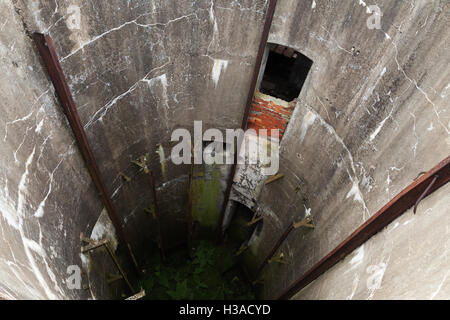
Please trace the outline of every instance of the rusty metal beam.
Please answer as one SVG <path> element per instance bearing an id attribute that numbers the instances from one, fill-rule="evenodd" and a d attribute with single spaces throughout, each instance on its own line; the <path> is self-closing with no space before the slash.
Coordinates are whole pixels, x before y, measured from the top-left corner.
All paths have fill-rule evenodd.
<path id="1" fill-rule="evenodd" d="M 313 222 L 312 217 L 306 217 L 306 218 L 298 222 L 294 222 L 290 224 L 289 225 L 279 239 L 271 250 L 258 268 L 256 272 L 254 277 L 254 281 L 256 281 L 259 276 L 260 273 L 273 257 L 278 250 L 293 230 L 303 227 L 310 228 L 314 229 L 314 225 Z"/>
<path id="2" fill-rule="evenodd" d="M 450 178 L 450 155 L 436 166 L 421 177 L 417 179 L 377 212 L 339 245 L 303 275 L 289 286 L 278 298 L 283 300 L 292 298 L 298 292 L 320 276 L 364 243 L 369 239 L 388 225 L 406 211 L 417 203 L 419 198 L 423 198 L 449 182 Z"/>
<path id="3" fill-rule="evenodd" d="M 74 134 L 76 141 L 92 179 L 101 197 L 103 203 L 121 241 L 124 245 L 132 262 L 138 273 L 141 273 L 130 246 L 127 240 L 121 224 L 121 220 L 117 214 L 108 191 L 98 167 L 83 126 L 79 117 L 76 106 L 69 88 L 63 71 L 55 50 L 53 42 L 50 36 L 38 33 L 33 33 L 33 39 L 42 58 L 54 87 L 57 95 Z"/>
<path id="4" fill-rule="evenodd" d="M 273 247 L 269 253 L 267 255 L 257 270 L 254 277 L 254 281 L 256 281 L 258 277 L 261 272 L 269 262 L 269 261 L 275 254 L 280 247 L 289 235 L 294 229 L 293 223 L 290 223 L 289 225 L 284 232 L 277 242 Z"/>
<path id="5" fill-rule="evenodd" d="M 89 253 L 101 247 L 104 247 L 107 251 L 113 262 L 121 274 L 120 278 L 117 278 L 113 281 L 120 279 L 124 279 L 132 294 L 136 292 L 135 291 L 133 287 L 129 281 L 127 276 L 114 253 L 113 249 L 110 247 L 110 243 L 109 240 L 105 239 L 102 240 L 97 242 L 98 241 L 93 241 L 90 239 L 83 238 L 82 240 L 88 243 L 89 243 L 89 245 L 81 248 L 81 252 L 84 253 Z"/>
<path id="6" fill-rule="evenodd" d="M 266 47 L 270 29 L 272 22 L 277 2 L 277 0 L 269 0 L 265 21 L 254 68 L 245 109 L 241 126 L 244 131 L 247 129 L 249 115 L 254 95 L 259 74 L 264 53 Z M 233 181 L 237 167 L 237 154 L 238 150 L 235 148 L 234 152 L 235 156 L 230 175 L 228 179 L 227 186 L 225 193 L 223 205 L 219 217 L 217 231 L 218 242 L 222 240 L 222 227 L 226 209 L 230 198 Z"/>

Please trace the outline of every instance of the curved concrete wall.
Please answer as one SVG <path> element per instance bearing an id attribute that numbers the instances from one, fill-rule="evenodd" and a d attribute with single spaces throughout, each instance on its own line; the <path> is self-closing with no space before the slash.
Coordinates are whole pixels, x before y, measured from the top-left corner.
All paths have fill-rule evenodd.
<path id="1" fill-rule="evenodd" d="M 3 1 L 0 5 L 0 10 L 3 22 L 0 35 L 1 65 L 0 89 L 2 98 L 0 103 L 2 115 L 0 120 L 1 142 L 0 163 L 1 161 L 0 222 L 1 241 L 0 250 L 0 296 L 11 299 L 23 298 L 34 299 L 48 299 L 79 298 L 83 296 L 82 291 L 68 290 L 64 282 L 67 276 L 66 270 L 69 265 L 81 265 L 80 256 L 80 232 L 85 232 L 93 227 L 102 209 L 101 201 L 97 197 L 89 175 L 80 156 L 65 117 L 54 95 L 53 87 L 46 77 L 32 43 L 23 31 L 22 23 L 18 17 L 11 3 Z"/>
<path id="2" fill-rule="evenodd" d="M 79 232 L 89 235 L 102 210 L 60 108 L 29 36 L 34 31 L 49 33 L 52 37 L 96 158 L 122 219 L 133 248 L 141 262 L 145 259 L 145 248 L 155 237 L 154 223 L 144 209 L 152 204 L 149 180 L 130 162 L 149 152 L 156 179 L 163 223 L 163 233 L 167 235 L 167 247 L 185 240 L 185 226 L 180 220 L 184 217 L 187 204 L 187 181 L 188 167 L 173 167 L 170 162 L 170 135 L 175 127 L 191 128 L 194 120 L 204 120 L 204 127 L 233 128 L 240 123 L 264 17 L 264 1 L 256 0 L 243 3 L 217 1 L 7 1 L 2 3 L 1 12 L 3 18 L 1 39 L 3 76 L 1 82 L 3 115 L 1 122 L 4 139 L 2 143 L 2 218 L 0 222 L 6 246 L 2 246 L 2 267 L 1 292 L 7 297 L 58 298 L 76 297 L 80 293 L 66 290 L 63 282 L 68 264 L 79 264 Z M 122 181 L 120 172 L 133 179 L 128 185 Z M 31 241 L 30 248 L 15 246 L 22 241 Z"/>
<path id="3" fill-rule="evenodd" d="M 144 262 L 146 246 L 154 240 L 154 224 L 144 209 L 152 203 L 148 178 L 130 162 L 146 153 L 150 153 L 152 169 L 156 177 L 164 230 L 169 246 L 184 241 L 185 227 L 182 221 L 187 205 L 187 176 L 190 168 L 172 166 L 170 159 L 170 134 L 177 127 L 192 128 L 193 120 L 203 120 L 204 127 L 233 128 L 240 126 L 263 23 L 266 0 L 137 1 L 121 0 L 107 1 L 38 1 L 10 0 L 1 3 L 0 44 L 3 76 L 0 81 L 2 95 L 0 127 L 2 175 L 0 192 L 2 245 L 0 249 L 0 294 L 7 298 L 84 298 L 83 290 L 69 290 L 65 284 L 67 265 L 81 265 L 79 233 L 89 235 L 103 209 L 79 154 L 69 128 L 29 36 L 34 31 L 49 33 L 52 37 L 99 165 L 138 258 Z M 266 297 L 273 297 L 331 250 L 422 171 L 427 170 L 449 154 L 449 113 L 446 109 L 450 78 L 448 68 L 448 3 L 444 1 L 377 1 L 383 13 L 381 30 L 367 28 L 367 5 L 363 1 L 279 0 L 269 41 L 292 47 L 312 59 L 314 63 L 283 140 L 280 166 L 286 177 L 263 189 L 260 206 L 266 214 L 262 235 L 249 251 L 256 263 L 262 259 L 289 222 L 310 210 L 317 226 L 314 232 L 298 231 L 289 237 L 283 248 L 291 262 L 288 266 L 269 265 L 264 271 Z M 353 297 L 395 298 L 398 292 L 390 290 L 380 295 L 365 288 L 363 275 L 370 259 L 358 264 L 359 280 L 342 278 L 357 284 Z M 438 240 L 443 258 L 427 267 L 442 270 L 448 251 L 448 238 L 428 233 L 426 241 Z M 342 297 L 328 293 L 328 282 L 321 282 L 321 290 L 303 292 L 298 298 Z M 441 297 L 448 288 L 448 278 L 439 271 L 428 284 L 434 291 L 439 284 Z M 405 282 L 404 297 L 431 297 L 427 291 L 421 296 L 421 285 Z M 420 231 L 419 223 L 412 223 L 415 229 L 397 228 L 393 231 L 407 248 L 411 231 Z M 375 265 L 384 263 L 387 275 L 393 262 L 377 251 L 384 243 L 373 238 L 373 255 L 382 255 Z M 424 217 L 411 219 L 445 219 L 446 206 Z M 121 172 L 131 178 L 131 183 L 124 183 Z M 340 280 L 340 269 L 329 276 Z M 400 269 L 396 268 L 390 275 L 396 277 Z M 441 208 L 443 202 L 438 198 L 435 205 Z"/>
<path id="4" fill-rule="evenodd" d="M 362 1 L 300 1 L 280 0 L 277 9 L 269 41 L 292 47 L 312 59 L 314 64 L 302 91 L 281 148 L 280 171 L 286 174 L 285 178 L 266 187 L 261 197 L 261 206 L 269 223 L 265 223 L 257 254 L 259 262 L 274 244 L 281 233 L 293 220 L 302 218 L 307 211 L 312 214 L 317 228 L 313 231 L 299 230 L 293 232 L 282 249 L 290 261 L 289 266 L 269 265 L 262 274 L 266 278 L 265 296 L 275 297 L 333 249 L 379 209 L 416 178 L 420 172 L 429 170 L 448 155 L 450 150 L 448 96 L 450 82 L 448 44 L 450 33 L 448 27 L 448 2 L 442 1 L 376 1 L 382 12 L 381 29 L 369 29 L 365 23 L 371 15 L 367 13 L 367 5 Z M 419 225 L 428 221 L 441 221 L 448 226 L 448 196 L 444 201 L 447 207 L 440 205 L 433 212 L 433 217 L 420 217 L 427 207 L 415 216 L 405 212 L 409 220 L 425 220 L 414 227 L 395 229 L 395 239 L 401 239 L 404 252 L 394 260 L 383 239 L 392 237 L 385 232 L 371 243 L 378 249 L 367 254 L 355 270 L 351 264 L 340 268 L 342 278 L 328 285 L 329 276 L 324 276 L 317 280 L 320 292 L 302 294 L 298 298 L 345 298 L 351 295 L 352 285 L 360 280 L 354 298 L 428 298 L 431 288 L 438 287 L 450 265 L 448 258 L 449 232 L 441 227 L 437 233 L 424 233 Z M 366 275 L 365 266 L 371 258 L 377 265 L 385 264 L 385 272 L 401 277 L 402 269 L 397 266 L 422 268 L 421 280 L 382 282 L 383 291 L 379 294 L 368 289 L 364 283 Z M 407 257 L 417 243 L 416 239 L 435 244 L 439 249 L 432 250 L 442 258 L 427 262 L 423 256 Z M 334 286 L 336 282 L 349 290 L 340 290 Z M 444 288 L 449 295 L 448 279 Z M 422 284 L 428 281 L 429 288 L 423 288 Z M 431 270 L 436 270 L 436 274 L 430 277 Z M 352 276 L 342 276 L 350 271 Z"/>

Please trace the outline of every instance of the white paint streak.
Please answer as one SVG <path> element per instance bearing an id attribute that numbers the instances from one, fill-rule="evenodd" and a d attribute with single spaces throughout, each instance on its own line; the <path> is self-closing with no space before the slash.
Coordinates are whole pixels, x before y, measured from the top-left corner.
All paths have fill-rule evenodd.
<path id="1" fill-rule="evenodd" d="M 351 170 L 352 174 L 347 171 L 349 178 L 353 184 L 351 189 L 347 197 L 353 196 L 355 200 L 361 203 L 364 209 L 363 220 L 365 220 L 366 214 L 370 216 L 370 212 L 365 202 L 361 192 L 359 188 L 359 180 L 357 176 L 354 162 L 353 157 L 350 151 L 345 144 L 343 140 L 339 136 L 332 126 L 327 123 L 320 115 L 315 112 L 315 110 L 306 105 L 306 109 L 314 115 L 321 123 L 327 130 L 331 135 L 333 135 L 337 142 L 341 145 L 348 155 Z"/>
<path id="2" fill-rule="evenodd" d="M 300 141 L 303 141 L 305 137 L 309 127 L 314 123 L 316 119 L 316 115 L 313 113 L 309 111 L 304 117 L 302 123 L 301 130 Z"/>
<path id="3" fill-rule="evenodd" d="M 367 289 L 369 290 L 370 294 L 368 298 L 368 299 L 372 299 L 376 291 L 381 288 L 381 286 L 384 274 L 386 270 L 387 264 L 385 263 L 380 263 L 380 264 L 367 267 L 366 272 L 369 274 L 371 274 L 368 278 L 366 282 Z"/>
<path id="4" fill-rule="evenodd" d="M 360 247 L 353 252 L 353 257 L 350 261 L 351 269 L 353 269 L 359 266 L 363 262 L 365 254 L 364 247 L 364 245 L 361 245 Z"/>
<path id="5" fill-rule="evenodd" d="M 307 217 L 311 217 L 312 215 L 312 208 L 307 208 L 304 204 L 305 210 L 305 216 Z"/>
<path id="6" fill-rule="evenodd" d="M 170 60 L 168 62 L 161 66 L 153 69 L 148 72 L 143 78 L 139 80 L 135 83 L 127 90 L 121 94 L 111 100 L 105 105 L 97 110 L 84 127 L 86 129 L 90 127 L 93 124 L 98 121 L 102 121 L 104 117 L 113 106 L 119 101 L 136 90 L 141 82 L 145 82 L 149 85 L 149 80 L 148 78 L 151 73 L 155 71 L 163 68 L 169 64 Z"/>
<path id="7" fill-rule="evenodd" d="M 357 274 L 353 280 L 353 285 L 351 294 L 345 299 L 347 300 L 352 300 L 355 294 L 358 287 L 359 281 L 359 277 Z"/>
<path id="8" fill-rule="evenodd" d="M 126 22 L 119 26 L 113 28 L 101 34 L 96 36 L 90 40 L 81 44 L 79 47 L 66 56 L 61 59 L 61 62 L 65 62 L 64 61 L 85 48 L 85 47 L 90 45 L 100 39 L 112 32 L 120 30 L 126 26 L 134 24 L 136 26 L 145 28 L 162 26 L 164 27 L 174 22 L 181 21 L 179 20 L 190 18 L 188 17 L 194 16 L 198 18 L 196 14 L 194 13 L 187 15 L 178 17 L 168 21 L 165 23 L 141 24 L 136 21 L 145 16 L 151 13 L 145 13 L 140 15 L 136 19 Z"/>
<path id="9" fill-rule="evenodd" d="M 379 82 L 383 77 L 387 70 L 385 66 L 376 80 L 374 85 L 370 87 L 363 97 L 363 101 L 367 101 L 369 97 L 373 94 L 373 92 L 377 86 Z"/>
<path id="10" fill-rule="evenodd" d="M 359 189 L 359 185 L 358 181 L 353 181 L 353 183 L 352 187 L 346 196 L 346 199 L 353 198 L 353 200 L 360 202 L 364 202 L 363 201 L 360 190 Z"/>
<path id="11" fill-rule="evenodd" d="M 214 59 L 214 62 L 212 70 L 211 77 L 214 83 L 215 87 L 217 87 L 220 77 L 222 73 L 222 69 L 225 72 L 227 68 L 229 61 L 225 60 L 218 59 Z"/>
<path id="12" fill-rule="evenodd" d="M 61 159 L 60 161 L 53 171 L 50 173 L 49 178 L 49 184 L 48 191 L 46 195 L 39 205 L 37 210 L 34 215 L 37 218 L 42 218 L 44 215 L 44 209 L 47 201 L 52 191 L 53 183 L 54 179 L 54 175 L 56 171 L 60 166 L 64 159 Z"/>
<path id="13" fill-rule="evenodd" d="M 438 286 L 436 290 L 434 291 L 430 297 L 431 300 L 435 298 L 437 296 L 446 280 L 450 272 L 450 271 L 447 271 L 447 272 L 440 284 Z"/>

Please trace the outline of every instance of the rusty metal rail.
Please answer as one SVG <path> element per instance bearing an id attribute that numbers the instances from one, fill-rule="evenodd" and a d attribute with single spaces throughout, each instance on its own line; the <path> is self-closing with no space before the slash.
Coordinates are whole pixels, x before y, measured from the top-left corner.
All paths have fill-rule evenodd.
<path id="1" fill-rule="evenodd" d="M 346 239 L 308 271 L 289 286 L 277 299 L 289 299 L 340 261 L 397 218 L 407 210 L 415 205 L 417 206 L 422 199 L 450 181 L 450 155 L 436 166 L 416 180 L 402 191 L 393 199 L 377 212 Z"/>
<path id="2" fill-rule="evenodd" d="M 263 57 L 267 42 L 277 2 L 277 0 L 269 0 L 264 26 L 254 68 L 245 109 L 241 126 L 244 131 L 247 129 L 249 115 L 254 95 Z M 220 213 L 216 232 L 217 232 L 218 241 L 222 241 L 222 228 L 226 210 L 230 198 L 233 182 L 237 167 L 237 153 L 240 151 L 235 148 L 234 153 L 235 157 L 227 184 L 222 209 Z"/>
<path id="3" fill-rule="evenodd" d="M 274 256 L 277 251 L 281 246 L 289 235 L 294 229 L 293 223 L 290 223 L 289 225 L 276 243 L 271 250 L 267 255 L 257 270 L 254 277 L 254 281 L 256 281 L 259 275 L 267 264 L 268 264 L 270 259 Z"/>
<path id="4" fill-rule="evenodd" d="M 115 254 L 113 249 L 110 246 L 110 242 L 106 239 L 97 242 L 90 239 L 84 238 L 81 240 L 90 244 L 89 245 L 81 248 L 81 252 L 84 253 L 88 253 L 101 247 L 104 247 L 108 253 L 114 264 L 120 273 L 121 274 L 121 278 L 119 279 L 124 279 L 132 294 L 134 294 L 135 290 L 129 281 L 129 280 L 126 274 L 120 264 Z"/>
<path id="5" fill-rule="evenodd" d="M 103 203 L 121 241 L 124 245 L 133 264 L 138 274 L 141 272 L 122 227 L 120 218 L 117 214 L 109 193 L 99 170 L 85 131 L 78 114 L 76 106 L 69 88 L 63 71 L 55 50 L 53 42 L 50 36 L 38 33 L 33 33 L 33 39 L 42 58 L 54 87 L 59 100 L 62 106 L 73 132 L 79 148 L 92 179 L 101 197 Z"/>
<path id="6" fill-rule="evenodd" d="M 256 281 L 259 276 L 259 275 L 272 258 L 293 230 L 303 227 L 314 229 L 314 225 L 312 217 L 304 217 L 306 218 L 298 222 L 294 222 L 290 224 L 289 225 L 274 246 L 271 250 L 267 255 L 261 264 L 258 268 L 254 276 L 254 281 Z"/>

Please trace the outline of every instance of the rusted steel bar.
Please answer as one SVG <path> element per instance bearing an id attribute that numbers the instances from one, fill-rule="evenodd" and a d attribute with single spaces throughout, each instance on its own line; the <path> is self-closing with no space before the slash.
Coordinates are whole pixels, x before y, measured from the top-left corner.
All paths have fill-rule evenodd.
<path id="1" fill-rule="evenodd" d="M 272 176 L 265 181 L 265 185 L 267 185 L 274 182 L 279 180 L 280 179 L 284 178 L 285 175 L 282 173 L 280 174 L 279 174 Z"/>
<path id="2" fill-rule="evenodd" d="M 152 192 L 154 204 L 154 210 L 157 226 L 157 230 L 158 236 L 157 234 L 158 240 L 158 245 L 161 252 L 161 255 L 164 261 L 166 257 L 163 243 L 162 233 L 161 228 L 160 213 L 157 199 L 157 195 L 154 177 L 152 172 L 151 169 L 148 173 L 150 178 L 150 183 L 152 188 Z"/>
<path id="3" fill-rule="evenodd" d="M 95 243 L 90 244 L 81 248 L 81 252 L 84 253 L 86 253 L 104 245 L 104 244 L 108 242 L 109 241 L 105 239 Z"/>
<path id="4" fill-rule="evenodd" d="M 138 265 L 122 227 L 120 218 L 117 214 L 106 186 L 103 180 L 95 159 L 79 116 L 64 74 L 55 50 L 54 45 L 50 36 L 38 33 L 33 33 L 33 39 L 43 60 L 55 89 L 56 93 L 65 113 L 73 132 L 79 148 L 92 179 L 101 197 L 103 203 L 121 241 L 124 245 L 133 264 L 137 272 L 140 273 Z"/>
<path id="5" fill-rule="evenodd" d="M 312 217 L 310 216 L 311 217 L 307 217 L 299 222 L 294 222 L 288 226 L 288 227 L 271 250 L 263 261 L 262 263 L 257 270 L 255 274 L 255 278 L 254 280 L 256 281 L 259 275 L 264 268 L 270 261 L 275 254 L 287 238 L 292 231 L 294 230 L 302 227 L 314 229 L 315 228 Z"/>
<path id="6" fill-rule="evenodd" d="M 272 249 L 267 255 L 257 270 L 255 274 L 254 280 L 256 281 L 258 277 L 261 272 L 269 262 L 269 261 L 275 254 L 285 240 L 294 229 L 294 225 L 291 222 L 282 235 Z"/>
<path id="7" fill-rule="evenodd" d="M 267 10 L 265 22 L 262 35 L 254 68 L 253 75 L 246 104 L 244 115 L 241 127 L 245 131 L 247 128 L 248 122 L 248 118 L 250 111 L 254 95 L 259 74 L 263 57 L 267 43 L 268 38 L 277 2 L 277 0 L 269 0 L 268 8 Z"/>
<path id="8" fill-rule="evenodd" d="M 132 294 L 135 293 L 133 286 L 130 283 L 126 274 L 122 268 L 118 260 L 109 244 L 109 241 L 106 239 L 97 242 L 87 238 L 82 237 L 82 241 L 89 243 L 89 245 L 81 248 L 81 252 L 84 253 L 88 253 L 101 247 L 105 247 L 109 255 L 113 261 L 113 262 L 119 271 L 121 275 L 121 279 L 123 278 L 130 290 Z"/>
<path id="9" fill-rule="evenodd" d="M 320 276 L 352 252 L 363 244 L 369 239 L 388 225 L 416 203 L 419 197 L 425 197 L 444 185 L 450 180 L 450 155 L 436 166 L 416 180 L 402 191 L 393 199 L 383 207 L 339 245 L 303 275 L 288 287 L 277 299 L 290 299 L 298 292 Z"/>
<path id="10" fill-rule="evenodd" d="M 261 66 L 262 61 L 268 38 L 277 2 L 277 0 L 269 0 L 264 26 L 254 68 L 245 109 L 241 126 L 244 131 L 247 129 L 249 115 Z M 221 241 L 222 237 L 222 227 L 226 209 L 230 198 L 233 182 L 237 167 L 237 153 L 240 150 L 234 149 L 235 156 L 230 175 L 228 179 L 227 186 L 225 193 L 223 205 L 219 217 L 217 231 L 218 241 Z"/>
<path id="11" fill-rule="evenodd" d="M 129 281 L 129 280 L 126 274 L 122 268 L 114 252 L 107 241 L 104 245 L 114 263 L 125 281 L 130 290 L 132 294 L 136 292 L 135 290 Z"/>

